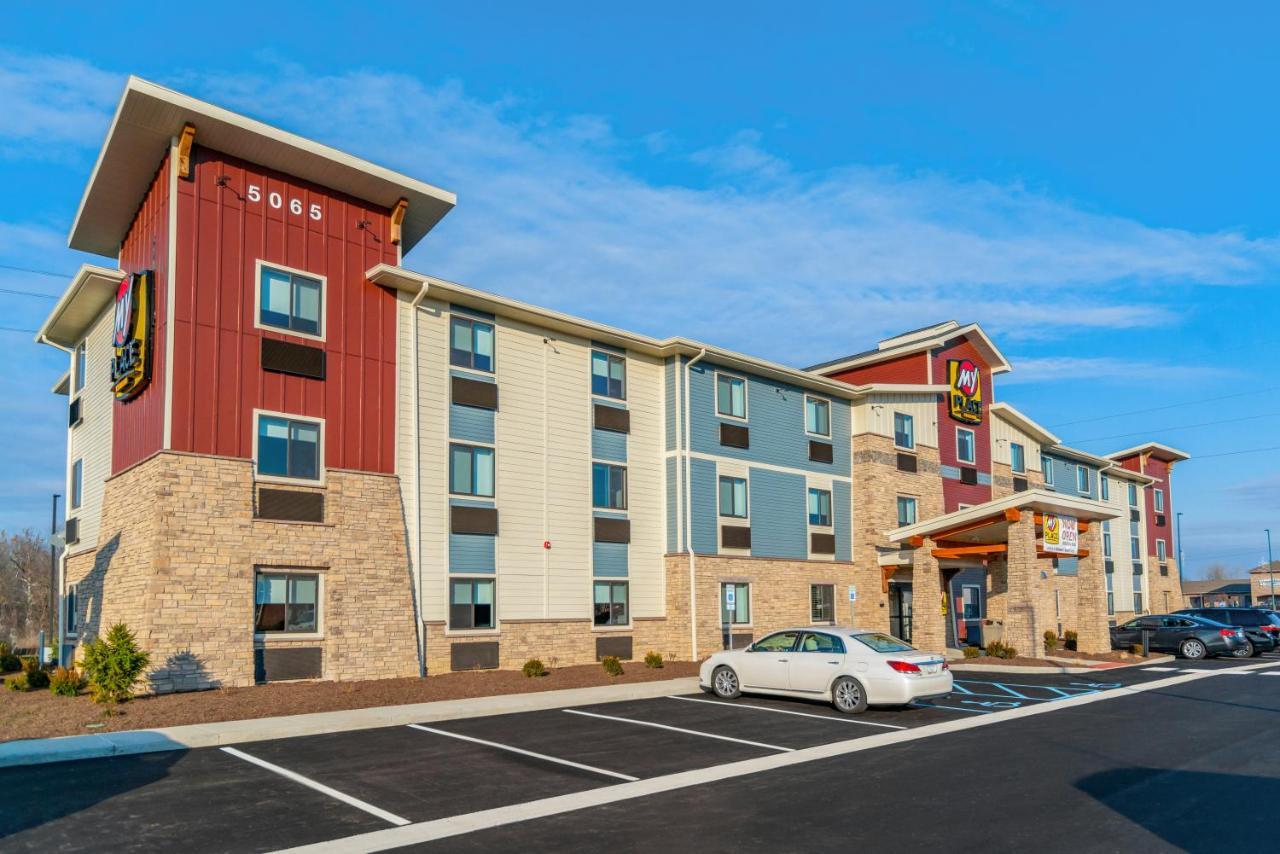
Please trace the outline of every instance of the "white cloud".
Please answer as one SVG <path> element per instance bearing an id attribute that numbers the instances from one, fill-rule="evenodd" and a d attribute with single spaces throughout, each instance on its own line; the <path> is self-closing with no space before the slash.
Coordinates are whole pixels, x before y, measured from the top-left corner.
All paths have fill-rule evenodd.
<path id="1" fill-rule="evenodd" d="M 60 156 L 59 145 L 76 147 L 99 144 L 109 122 L 111 108 L 119 97 L 125 76 L 119 73 L 104 71 L 80 59 L 0 50 L 0 100 L 4 113 L 4 121 L 0 123 L 0 156 L 36 159 Z"/>
<path id="2" fill-rule="evenodd" d="M 1001 379 L 1003 385 L 1039 383 L 1060 380 L 1065 377 L 1088 377 L 1090 381 L 1137 385 L 1148 382 L 1153 377 L 1176 375 L 1179 382 L 1188 383 L 1221 378 L 1231 374 L 1230 369 L 1207 365 L 1180 366 L 1169 363 L 1108 357 L 1047 356 L 1043 357 L 1009 357 L 1017 369 Z"/>

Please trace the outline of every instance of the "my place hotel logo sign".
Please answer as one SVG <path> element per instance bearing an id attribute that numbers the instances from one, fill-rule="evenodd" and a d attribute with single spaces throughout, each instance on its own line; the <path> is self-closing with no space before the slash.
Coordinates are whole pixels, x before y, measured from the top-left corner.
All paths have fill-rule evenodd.
<path id="1" fill-rule="evenodd" d="M 979 424 L 982 420 L 981 377 L 980 368 L 971 359 L 954 359 L 948 361 L 949 409 L 951 417 L 964 423 Z"/>
<path id="2" fill-rule="evenodd" d="M 118 287 L 114 305 L 113 357 L 111 365 L 111 375 L 114 395 L 117 400 L 126 401 L 138 395 L 146 386 L 150 378 L 152 341 L 153 287 L 154 272 L 147 271 L 126 275 Z"/>

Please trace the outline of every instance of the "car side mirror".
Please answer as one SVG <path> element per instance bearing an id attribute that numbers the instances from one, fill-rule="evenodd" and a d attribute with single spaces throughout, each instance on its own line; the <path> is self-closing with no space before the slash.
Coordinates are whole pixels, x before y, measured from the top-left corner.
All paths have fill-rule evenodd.
<path id="1" fill-rule="evenodd" d="M 749 644 L 743 651 L 748 653 L 757 651 L 754 644 Z"/>

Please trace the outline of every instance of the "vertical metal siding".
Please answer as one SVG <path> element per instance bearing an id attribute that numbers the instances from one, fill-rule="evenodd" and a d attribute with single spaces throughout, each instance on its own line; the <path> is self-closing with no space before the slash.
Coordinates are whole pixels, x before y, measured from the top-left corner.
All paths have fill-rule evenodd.
<path id="1" fill-rule="evenodd" d="M 962 504 L 977 505 L 991 500 L 992 494 L 989 478 L 991 470 L 991 416 L 989 406 L 993 399 L 993 383 L 988 363 L 965 336 L 947 342 L 932 352 L 934 378 L 937 383 L 947 382 L 947 360 L 969 358 L 981 368 L 980 381 L 984 412 L 981 424 L 966 424 L 951 418 L 947 396 L 941 395 L 938 405 L 938 442 L 940 462 L 943 466 L 960 466 L 956 453 L 956 428 L 973 429 L 975 436 L 975 463 L 963 463 L 988 476 L 976 484 L 963 484 L 959 480 L 943 479 L 944 512 L 953 512 Z"/>

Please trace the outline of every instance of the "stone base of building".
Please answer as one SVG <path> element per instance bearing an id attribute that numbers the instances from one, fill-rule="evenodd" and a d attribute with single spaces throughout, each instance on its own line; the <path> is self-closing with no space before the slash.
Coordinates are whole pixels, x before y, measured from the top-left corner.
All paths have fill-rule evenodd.
<path id="1" fill-rule="evenodd" d="M 347 680 L 411 676 L 420 674 L 411 584 L 397 478 L 393 476 L 329 470 L 322 490 L 324 501 L 323 522 L 283 522 L 255 518 L 257 495 L 251 461 L 162 451 L 106 482 L 98 548 L 67 559 L 66 582 L 77 586 L 78 633 L 69 644 L 103 634 L 117 622 L 126 623 L 152 658 L 145 688 L 156 693 L 255 684 L 264 659 L 281 649 L 308 650 L 302 657 L 320 679 Z M 302 636 L 255 634 L 255 575 L 258 570 L 304 570 L 320 576 L 319 631 Z"/>

